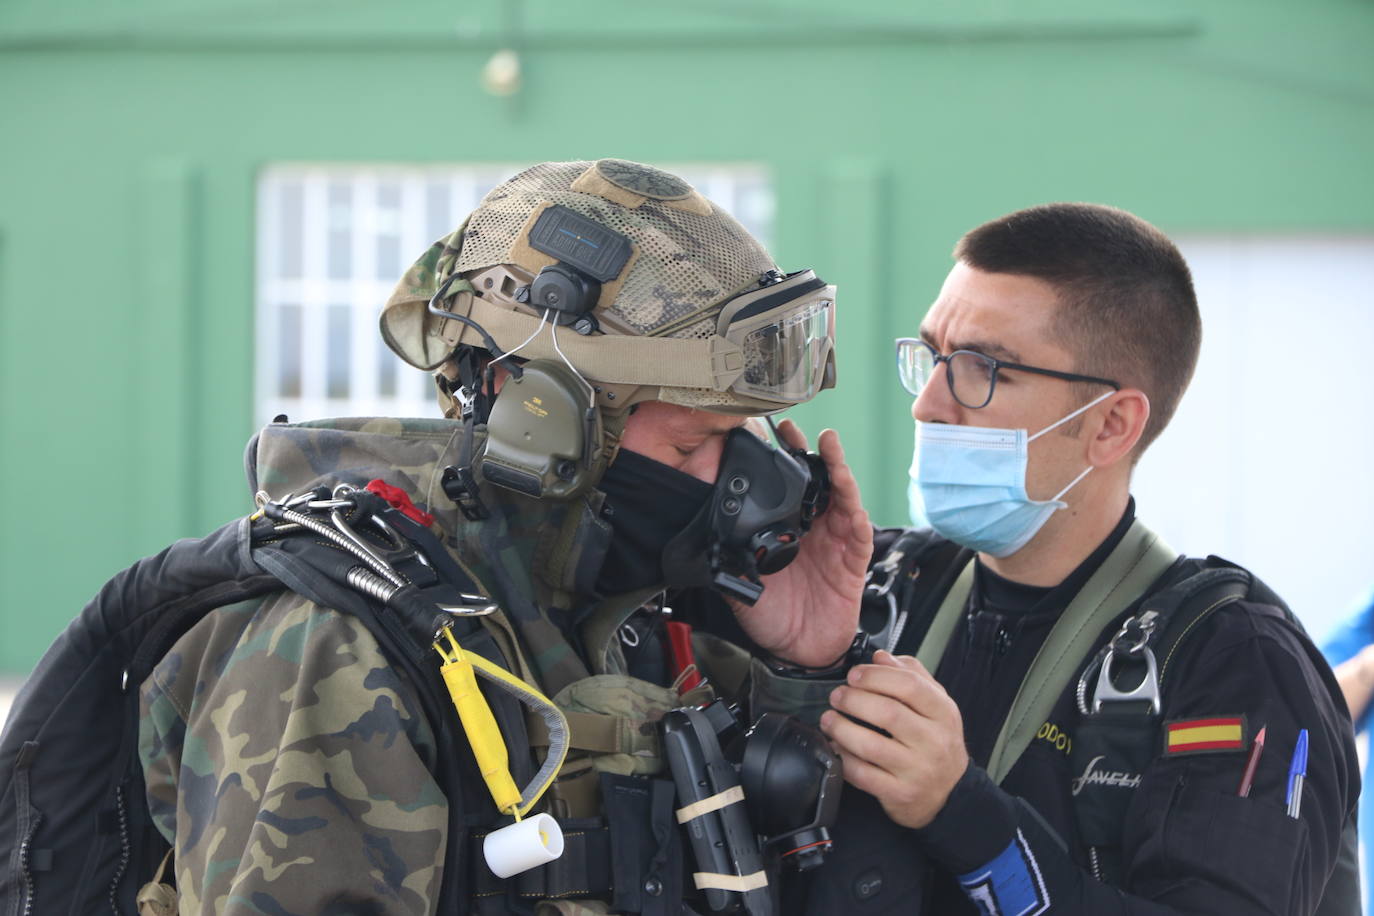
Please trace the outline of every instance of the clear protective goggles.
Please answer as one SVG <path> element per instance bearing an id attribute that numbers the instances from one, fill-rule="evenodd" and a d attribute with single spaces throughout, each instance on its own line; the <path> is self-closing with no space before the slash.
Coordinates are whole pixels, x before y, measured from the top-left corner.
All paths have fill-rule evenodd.
<path id="1" fill-rule="evenodd" d="M 717 320 L 717 335 L 738 346 L 743 353 L 743 370 L 730 386 L 730 390 L 746 397 L 791 404 L 807 401 L 822 389 L 834 385 L 834 314 L 835 290 L 808 269 L 789 274 L 766 277 L 760 287 L 735 296 L 724 304 Z"/>
<path id="2" fill-rule="evenodd" d="M 647 397 L 725 413 L 752 415 L 773 412 L 804 402 L 835 383 L 834 328 L 835 289 L 806 269 L 785 276 L 774 271 L 723 303 L 715 319 L 716 333 L 707 338 L 559 332 L 547 319 L 520 311 L 530 307 L 495 291 L 529 282 L 502 265 L 474 276 L 485 293 L 477 296 L 473 283 L 466 281 L 455 297 L 454 312 L 440 306 L 455 278 L 445 282 L 428 304 L 429 315 L 441 320 L 428 328 L 438 343 L 432 353 L 447 353 L 463 342 L 495 352 L 518 352 L 522 357 L 560 359 L 586 380 L 594 380 L 598 402 L 621 409 Z M 388 315 L 382 316 L 385 334 Z"/>

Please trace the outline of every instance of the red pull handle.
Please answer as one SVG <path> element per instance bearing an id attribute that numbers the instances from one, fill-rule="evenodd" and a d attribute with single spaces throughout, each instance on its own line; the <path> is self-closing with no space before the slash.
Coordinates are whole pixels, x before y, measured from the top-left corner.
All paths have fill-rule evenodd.
<path id="1" fill-rule="evenodd" d="M 667 621 L 665 625 L 668 638 L 670 658 L 670 668 L 675 679 L 690 667 L 696 664 L 691 641 L 692 628 L 690 624 L 678 621 Z M 704 680 L 698 671 L 694 670 L 680 685 L 680 692 L 684 693 L 695 687 Z"/>

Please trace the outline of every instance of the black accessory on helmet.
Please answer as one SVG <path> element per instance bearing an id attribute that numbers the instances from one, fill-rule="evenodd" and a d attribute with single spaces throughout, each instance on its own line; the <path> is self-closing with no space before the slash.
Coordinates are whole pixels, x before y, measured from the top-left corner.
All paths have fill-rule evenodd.
<path id="1" fill-rule="evenodd" d="M 601 284 L 619 277 L 633 251 L 628 238 L 564 206 L 555 205 L 543 211 L 530 231 L 528 242 L 533 249 L 558 258 L 558 263 L 542 268 L 527 291 L 517 292 L 517 299 L 539 309 L 547 309 L 551 319 L 560 325 L 571 326 L 582 335 L 593 333 L 598 327 L 592 311 L 601 296 Z"/>
<path id="2" fill-rule="evenodd" d="M 598 330 L 599 326 L 591 312 L 600 297 L 601 284 L 573 266 L 560 262 L 543 268 L 524 294 L 531 306 L 548 310 L 549 317 L 559 325 L 570 326 L 580 334 L 586 335 Z M 521 298 L 521 291 L 517 291 L 517 298 Z"/>
<path id="3" fill-rule="evenodd" d="M 554 257 L 601 283 L 618 277 L 632 254 L 632 246 L 625 236 L 562 205 L 555 205 L 544 210 L 529 233 L 529 243 L 532 248 Z"/>

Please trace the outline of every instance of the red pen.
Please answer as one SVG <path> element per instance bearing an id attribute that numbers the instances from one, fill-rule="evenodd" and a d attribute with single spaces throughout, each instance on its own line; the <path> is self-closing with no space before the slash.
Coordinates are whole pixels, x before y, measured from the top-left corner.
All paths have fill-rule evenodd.
<path id="1" fill-rule="evenodd" d="M 1237 793 L 1240 798 L 1249 797 L 1258 762 L 1263 750 L 1267 725 L 1259 730 L 1254 739 Z"/>

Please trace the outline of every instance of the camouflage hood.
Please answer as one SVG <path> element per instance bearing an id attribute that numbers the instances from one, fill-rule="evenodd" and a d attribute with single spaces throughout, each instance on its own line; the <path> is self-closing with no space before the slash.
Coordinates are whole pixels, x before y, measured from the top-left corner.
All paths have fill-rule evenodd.
<path id="1" fill-rule="evenodd" d="M 404 490 L 418 508 L 435 516 L 433 531 L 483 590 L 495 600 L 518 629 L 543 686 L 552 692 L 589 674 L 545 609 L 576 607 L 579 595 L 589 595 L 610 538 L 610 527 L 599 518 L 603 494 L 593 490 L 582 498 L 566 501 L 538 501 L 504 489 L 484 486 L 481 495 L 492 517 L 479 523 L 466 520 L 440 485 L 443 469 L 458 462 L 464 434 L 461 422 L 433 419 L 350 418 L 266 426 L 249 445 L 246 462 L 250 487 L 278 498 L 316 487 L 347 483 L 361 488 L 374 478 Z"/>

